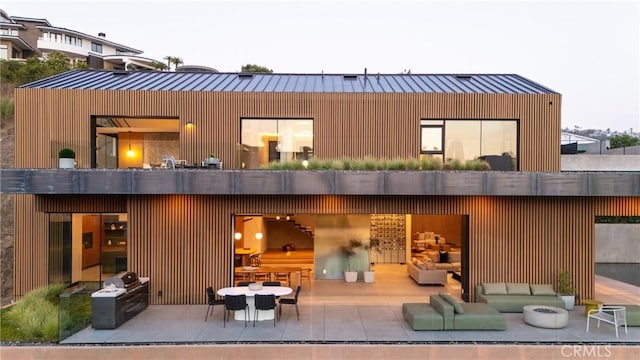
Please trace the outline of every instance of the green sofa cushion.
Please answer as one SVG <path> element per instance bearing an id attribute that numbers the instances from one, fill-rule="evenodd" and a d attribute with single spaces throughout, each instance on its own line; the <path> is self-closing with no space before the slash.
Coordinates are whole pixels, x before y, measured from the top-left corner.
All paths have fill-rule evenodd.
<path id="1" fill-rule="evenodd" d="M 506 284 L 504 283 L 483 283 L 483 293 L 487 295 L 507 295 L 507 291 Z"/>
<path id="2" fill-rule="evenodd" d="M 453 306 L 455 314 L 460 314 L 464 313 L 464 309 L 463 308 L 450 294 L 442 292 L 438 294 L 446 301 Z"/>
<path id="3" fill-rule="evenodd" d="M 499 312 L 523 312 L 523 307 L 527 305 L 543 305 L 557 307 L 563 309 L 565 308 L 564 301 L 555 295 L 551 296 L 543 295 L 537 296 L 529 295 L 483 295 L 485 294 L 479 296 L 480 302 L 488 304 Z"/>
<path id="4" fill-rule="evenodd" d="M 506 330 L 506 321 L 504 315 L 499 312 L 487 304 L 479 303 L 462 303 L 461 305 L 464 309 L 464 314 L 456 314 L 454 318 L 454 326 L 455 330 Z"/>
<path id="5" fill-rule="evenodd" d="M 412 328 L 414 330 L 443 330 L 443 318 L 440 313 L 427 303 L 404 303 L 402 306 L 404 318 Z"/>
<path id="6" fill-rule="evenodd" d="M 530 287 L 531 291 L 531 295 L 556 295 L 556 294 L 553 288 L 550 284 L 531 284 Z"/>
<path id="7" fill-rule="evenodd" d="M 450 304 L 439 295 L 430 295 L 430 305 L 435 309 L 442 315 L 443 319 L 443 330 L 454 330 L 454 307 Z"/>
<path id="8" fill-rule="evenodd" d="M 506 285 L 507 289 L 507 293 L 510 295 L 531 295 L 529 283 L 507 283 Z"/>

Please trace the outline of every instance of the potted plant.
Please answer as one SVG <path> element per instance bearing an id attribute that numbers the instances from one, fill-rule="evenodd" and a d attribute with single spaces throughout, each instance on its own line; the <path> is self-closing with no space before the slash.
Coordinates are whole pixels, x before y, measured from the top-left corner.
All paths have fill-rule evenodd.
<path id="1" fill-rule="evenodd" d="M 356 254 L 357 249 L 363 248 L 363 243 L 359 240 L 351 239 L 347 245 L 343 245 L 340 249 L 343 255 L 347 258 L 348 262 L 348 269 L 345 273 L 345 282 L 357 282 L 357 271 L 351 271 L 351 261 L 352 257 Z"/>
<path id="2" fill-rule="evenodd" d="M 208 154 L 208 158 L 206 161 L 208 165 L 219 165 L 220 161 L 214 152 L 212 152 Z"/>
<path id="3" fill-rule="evenodd" d="M 64 148 L 59 151 L 58 157 L 59 155 L 59 168 L 74 168 L 75 166 L 75 151 L 70 148 Z"/>
<path id="4" fill-rule="evenodd" d="M 376 238 L 371 238 L 368 245 L 365 247 L 368 251 L 368 270 L 364 271 L 364 279 L 365 283 L 373 283 L 375 280 L 375 272 L 371 268 L 372 263 L 371 260 L 371 251 L 373 250 L 381 254 L 380 243 L 380 239 Z"/>
<path id="5" fill-rule="evenodd" d="M 557 275 L 557 288 L 559 295 L 565 303 L 565 308 L 568 310 L 572 310 L 575 304 L 575 290 L 571 271 L 560 271 Z"/>

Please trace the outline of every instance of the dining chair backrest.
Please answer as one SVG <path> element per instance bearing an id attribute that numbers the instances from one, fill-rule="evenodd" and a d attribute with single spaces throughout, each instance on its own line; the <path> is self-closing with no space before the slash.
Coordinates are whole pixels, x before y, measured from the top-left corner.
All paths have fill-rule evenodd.
<path id="1" fill-rule="evenodd" d="M 263 286 L 281 286 L 281 282 L 277 281 L 265 281 L 264 283 L 263 281 Z"/>
<path id="2" fill-rule="evenodd" d="M 249 284 L 254 283 L 256 282 L 250 281 L 244 281 L 242 282 L 238 282 L 237 286 L 249 286 Z"/>
<path id="3" fill-rule="evenodd" d="M 226 295 L 224 299 L 225 299 L 225 309 L 228 310 L 234 310 L 232 311 L 242 310 L 246 309 L 247 305 L 246 299 L 246 295 L 245 294 L 242 294 L 238 295 Z"/>
<path id="4" fill-rule="evenodd" d="M 210 286 L 206 288 L 207 302 L 208 305 L 213 305 L 215 302 L 215 293 L 213 287 Z"/>
<path id="5" fill-rule="evenodd" d="M 301 291 L 301 287 L 299 284 L 296 289 L 295 295 L 294 298 L 296 303 L 297 303 L 300 291 Z"/>
<path id="6" fill-rule="evenodd" d="M 255 304 L 255 308 L 259 310 L 270 310 L 275 309 L 276 305 L 275 295 L 273 294 L 257 294 L 254 296 Z"/>

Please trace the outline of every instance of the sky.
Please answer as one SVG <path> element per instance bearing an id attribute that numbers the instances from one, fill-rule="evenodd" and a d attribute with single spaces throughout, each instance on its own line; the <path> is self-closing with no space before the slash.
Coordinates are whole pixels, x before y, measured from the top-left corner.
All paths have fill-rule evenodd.
<path id="1" fill-rule="evenodd" d="M 259 64 L 280 73 L 364 73 L 399 73 L 409 70 L 414 74 L 465 73 L 516 73 L 562 94 L 562 127 L 639 132 L 640 125 L 640 1 L 516 0 L 489 1 L 383 0 L 374 1 L 356 0 L 225 1 L 219 0 L 152 1 L 148 0 L 64 1 L 0 0 L 0 7 L 11 16 L 45 18 L 53 25 L 93 35 L 104 32 L 108 40 L 144 51 L 143 56 L 162 61 L 167 56 L 181 57 L 185 65 L 205 65 L 223 72 L 238 72 L 243 64 Z"/>

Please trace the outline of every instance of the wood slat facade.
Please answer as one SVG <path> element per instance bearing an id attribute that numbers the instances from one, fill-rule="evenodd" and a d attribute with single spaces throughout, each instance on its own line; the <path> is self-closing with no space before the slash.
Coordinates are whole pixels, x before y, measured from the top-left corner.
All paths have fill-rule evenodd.
<path id="1" fill-rule="evenodd" d="M 263 93 L 85 90 L 35 89 L 16 89 L 16 167 L 37 168 L 57 167 L 57 151 L 66 146 L 75 149 L 77 168 L 89 168 L 91 156 L 91 116 L 98 116 L 176 118 L 180 120 L 180 153 L 174 156 L 195 164 L 212 151 L 225 161 L 225 168 L 238 168 L 236 145 L 240 143 L 240 118 L 313 118 L 314 155 L 319 158 L 363 157 L 367 156 L 416 158 L 420 150 L 420 119 L 490 119 L 519 120 L 519 158 L 521 171 L 559 171 L 560 106 L 561 98 L 560 94 L 446 94 L 312 93 Z M 193 127 L 186 127 L 188 121 L 195 123 Z"/>
<path id="2" fill-rule="evenodd" d="M 640 197 L 597 198 L 593 197 L 375 196 L 297 195 L 293 196 L 135 195 L 118 196 L 16 195 L 14 297 L 18 298 L 31 289 L 48 283 L 48 213 L 81 212 L 126 212 L 128 217 L 128 269 L 151 279 L 152 304 L 204 304 L 203 289 L 207 286 L 221 287 L 231 283 L 233 260 L 233 215 L 288 212 L 302 214 L 455 214 L 468 216 L 469 248 L 468 288 L 472 293 L 474 284 L 486 281 L 553 283 L 558 269 L 574 270 L 578 294 L 584 299 L 593 297 L 594 275 L 594 215 L 640 215 Z M 236 146 L 240 141 L 240 118 L 310 118 L 314 120 L 314 155 L 319 158 L 362 157 L 417 157 L 420 149 L 420 119 L 517 119 L 519 131 L 519 165 L 521 171 L 551 172 L 560 170 L 559 144 L 561 95 L 557 94 L 471 94 L 275 93 L 16 89 L 16 168 L 57 168 L 57 151 L 66 145 L 76 151 L 77 168 L 89 168 L 91 159 L 91 116 L 153 117 L 178 118 L 180 122 L 180 153 L 175 155 L 193 164 L 214 149 L 231 169 L 238 163 Z M 185 126 L 188 120 L 196 124 L 192 129 Z"/>

